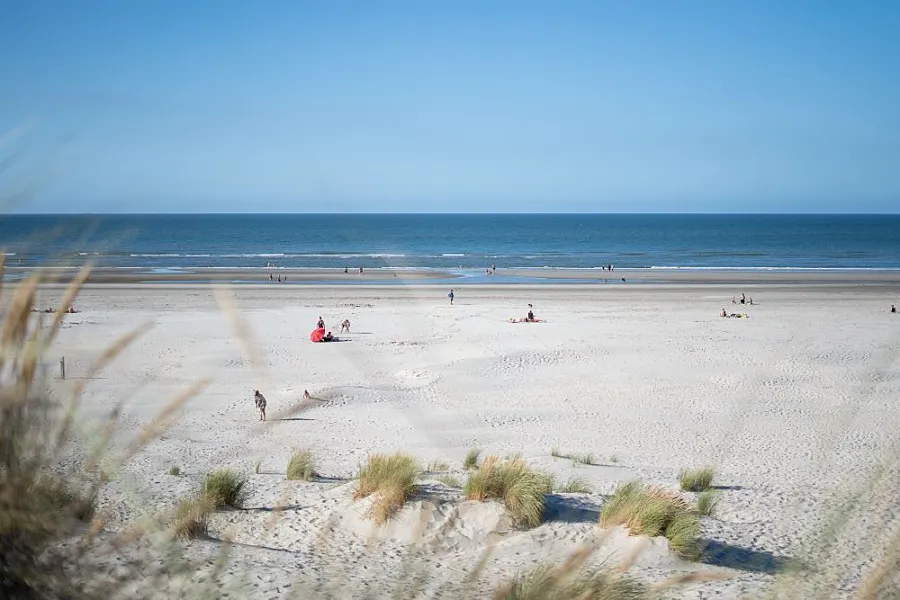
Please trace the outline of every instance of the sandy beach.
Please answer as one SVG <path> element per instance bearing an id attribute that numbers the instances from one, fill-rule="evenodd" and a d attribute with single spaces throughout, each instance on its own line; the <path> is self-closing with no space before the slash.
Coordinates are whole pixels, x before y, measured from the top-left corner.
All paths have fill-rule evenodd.
<path id="1" fill-rule="evenodd" d="M 324 581 L 339 582 L 338 598 L 390 584 L 412 552 L 428 572 L 427 595 L 442 597 L 441 586 L 460 584 L 486 547 L 494 547 L 482 581 L 494 581 L 547 560 L 561 560 L 583 543 L 602 539 L 599 558 L 616 562 L 640 542 L 619 529 L 602 535 L 597 524 L 598 509 L 619 483 L 637 479 L 677 490 L 680 469 L 714 464 L 721 498 L 717 514 L 701 522 L 708 553 L 701 562 L 685 562 L 668 551 L 664 538 L 653 539 L 632 568 L 633 575 L 655 583 L 672 574 L 701 571 L 725 577 L 678 588 L 672 598 L 753 598 L 770 588 L 780 567 L 803 555 L 823 529 L 836 500 L 881 468 L 880 484 L 865 497 L 871 512 L 847 532 L 832 566 L 839 572 L 835 597 L 850 597 L 871 568 L 897 510 L 894 495 L 900 476 L 896 455 L 900 422 L 900 317 L 887 310 L 900 301 L 897 277 L 858 278 L 793 275 L 776 287 L 723 285 L 714 277 L 698 285 L 586 286 L 472 286 L 458 289 L 454 306 L 437 286 L 237 286 L 219 292 L 237 310 L 225 313 L 212 285 L 89 284 L 81 293 L 47 362 L 52 373 L 64 355 L 68 379 L 53 386 L 76 386 L 106 345 L 145 321 L 153 326 L 88 384 L 81 417 L 86 432 L 121 402 L 120 442 L 139 431 L 171 398 L 205 376 L 213 382 L 188 403 L 178 423 L 105 485 L 101 505 L 114 513 L 110 529 L 131 522 L 149 510 L 169 509 L 212 468 L 230 466 L 249 474 L 248 508 L 214 515 L 210 536 L 232 535 L 235 544 L 224 578 L 253 597 L 278 598 Z M 351 497 L 358 468 L 370 453 L 401 450 L 414 454 L 422 463 L 443 462 L 463 481 L 462 460 L 472 446 L 500 456 L 519 452 L 530 464 L 564 479 L 577 474 L 595 489 L 589 495 L 553 495 L 545 523 L 526 532 L 506 527 L 497 506 L 460 504 L 459 493 L 426 474 L 421 481 L 428 494 L 408 505 L 393 526 L 374 532 Z M 322 478 L 313 483 L 285 481 L 286 462 L 294 449 L 312 449 Z M 312 344 L 308 337 L 320 315 L 336 335 L 345 317 L 353 326 L 340 344 Z M 258 388 L 268 397 L 269 422 L 259 424 L 251 395 Z M 218 549 L 213 540 L 188 543 L 190 555 L 210 558 Z M 591 466 L 551 456 L 553 450 L 594 455 Z M 511 324 L 508 318 L 525 316 L 529 302 L 543 323 Z M 240 343 L 231 320 L 235 314 L 249 334 L 250 345 Z M 731 298 L 745 291 L 754 298 L 755 306 L 732 305 Z M 41 290 L 41 307 L 59 298 L 59 287 Z M 748 318 L 719 318 L 721 308 Z M 166 475 L 171 466 L 180 466 L 183 477 Z M 272 508 L 288 506 L 273 522 Z"/>
<path id="2" fill-rule="evenodd" d="M 388 285 L 508 286 L 513 285 L 572 284 L 616 286 L 622 284 L 661 285 L 726 285 L 775 286 L 779 285 L 830 286 L 900 286 L 900 270 L 857 269 L 843 270 L 693 269 L 618 269 L 611 272 L 597 269 L 501 269 L 491 276 L 477 270 L 454 271 L 433 269 L 370 269 L 360 273 L 354 269 L 347 273 L 339 269 L 193 269 L 93 268 L 87 283 L 110 285 L 141 284 L 169 284 L 188 285 L 211 284 L 255 285 L 365 285 L 371 286 Z M 45 281 L 66 284 L 78 274 L 80 267 L 51 267 L 33 268 L 7 267 L 7 277 L 13 281 L 20 280 L 38 270 Z"/>

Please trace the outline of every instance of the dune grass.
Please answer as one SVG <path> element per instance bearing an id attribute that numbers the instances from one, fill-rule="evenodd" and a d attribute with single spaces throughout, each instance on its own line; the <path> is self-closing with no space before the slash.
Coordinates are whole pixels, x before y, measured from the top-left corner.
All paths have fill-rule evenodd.
<path id="1" fill-rule="evenodd" d="M 308 450 L 304 450 L 293 453 L 286 468 L 286 476 L 288 480 L 312 481 L 316 474 L 314 457 L 312 451 Z"/>
<path id="2" fill-rule="evenodd" d="M 416 493 L 417 489 L 416 481 L 420 472 L 418 464 L 413 456 L 404 453 L 376 454 L 369 457 L 367 464 L 360 469 L 358 486 L 353 499 L 360 499 L 375 495 L 375 499 L 369 511 L 369 517 L 379 524 L 384 523 L 400 510 L 406 501 Z"/>
<path id="3" fill-rule="evenodd" d="M 191 497 L 181 500 L 176 510 L 172 525 L 172 533 L 178 540 L 187 540 L 201 538 L 207 534 L 208 526 L 208 517 L 213 508 L 204 497 Z"/>
<path id="4" fill-rule="evenodd" d="M 669 541 L 669 548 L 677 555 L 688 560 L 696 560 L 700 555 L 699 520 L 697 512 L 685 501 L 675 493 L 653 486 L 649 486 L 637 481 L 633 481 L 619 486 L 615 492 L 604 504 L 601 511 L 600 522 L 602 526 L 624 525 L 632 535 L 665 536 Z"/>
<path id="5" fill-rule="evenodd" d="M 462 488 L 463 485 L 459 478 L 449 474 L 443 474 L 437 478 L 437 482 L 438 481 L 449 487 L 454 488 Z"/>
<path id="6" fill-rule="evenodd" d="M 493 499 L 502 501 L 510 512 L 517 524 L 527 527 L 534 527 L 540 524 L 545 504 L 545 496 L 552 491 L 553 479 L 547 474 L 530 468 L 522 459 L 502 460 L 495 456 L 487 456 L 477 470 L 471 472 L 464 486 L 464 493 L 468 499 L 482 501 Z"/>
<path id="7" fill-rule="evenodd" d="M 585 453 L 581 454 L 561 452 L 558 448 L 555 447 L 551 449 L 550 454 L 555 458 L 560 458 L 572 460 L 574 464 L 595 465 L 595 456 L 591 453 Z"/>
<path id="8" fill-rule="evenodd" d="M 176 466 L 171 466 L 168 471 L 168 474 L 172 476 L 181 476 L 181 471 L 180 467 Z"/>
<path id="9" fill-rule="evenodd" d="M 569 478 L 563 486 L 556 488 L 556 492 L 560 493 L 581 494 L 589 494 L 593 492 L 593 489 L 587 481 L 581 477 L 575 476 Z"/>
<path id="10" fill-rule="evenodd" d="M 710 489 L 699 494 L 697 500 L 697 512 L 702 516 L 713 517 L 717 509 L 720 498 L 718 493 L 714 490 Z"/>
<path id="11" fill-rule="evenodd" d="M 430 473 L 439 473 L 446 472 L 450 470 L 449 464 L 444 461 L 438 460 L 433 460 L 426 466 L 426 471 Z"/>
<path id="12" fill-rule="evenodd" d="M 481 449 L 477 448 L 471 448 L 468 452 L 464 460 L 463 465 L 464 470 L 472 470 L 478 468 L 478 463 L 481 453 Z"/>
<path id="13" fill-rule="evenodd" d="M 227 506 L 234 508 L 242 508 L 245 494 L 246 477 L 230 469 L 218 469 L 209 473 L 204 480 L 201 490 L 201 496 L 213 509 L 218 510 Z"/>
<path id="14" fill-rule="evenodd" d="M 680 486 L 683 491 L 698 492 L 703 492 L 710 489 L 715 475 L 715 471 L 713 467 L 702 467 L 704 468 L 682 470 L 679 474 L 679 480 Z"/>
<path id="15" fill-rule="evenodd" d="M 622 600 L 648 600 L 652 597 L 646 586 L 611 570 L 590 571 L 584 567 L 573 568 L 565 564 L 556 568 L 542 565 L 528 572 L 514 576 L 510 581 L 498 588 L 492 596 L 493 600 L 569 600 L 573 599 Z"/>

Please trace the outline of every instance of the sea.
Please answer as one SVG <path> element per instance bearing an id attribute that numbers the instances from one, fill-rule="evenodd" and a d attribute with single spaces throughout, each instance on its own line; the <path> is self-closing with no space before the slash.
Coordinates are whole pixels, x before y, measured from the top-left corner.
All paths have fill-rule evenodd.
<path id="1" fill-rule="evenodd" d="M 617 269 L 900 270 L 900 215 L 525 214 L 170 214 L 164 215 L 12 215 L 0 217 L 0 244 L 7 266 L 20 267 L 75 265 L 90 260 L 100 267 L 144 269 L 154 271 L 191 271 L 209 269 L 431 269 L 460 273 L 482 272 L 486 269 L 598 269 L 611 264 Z"/>

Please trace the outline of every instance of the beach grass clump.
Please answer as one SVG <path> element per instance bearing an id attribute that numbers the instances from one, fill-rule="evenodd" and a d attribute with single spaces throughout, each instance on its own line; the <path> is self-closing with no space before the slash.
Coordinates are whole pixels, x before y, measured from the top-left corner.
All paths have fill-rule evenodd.
<path id="1" fill-rule="evenodd" d="M 312 481 L 316 474 L 314 457 L 312 451 L 308 450 L 298 451 L 293 453 L 289 460 L 286 471 L 287 480 Z"/>
<path id="2" fill-rule="evenodd" d="M 172 533 L 178 540 L 187 540 L 200 538 L 206 535 L 208 530 L 208 516 L 214 510 L 209 501 L 201 496 L 182 499 L 176 510 L 172 525 Z"/>
<path id="3" fill-rule="evenodd" d="M 456 476 L 449 474 L 443 474 L 437 478 L 437 481 L 451 488 L 462 488 L 462 482 Z"/>
<path id="4" fill-rule="evenodd" d="M 471 448 L 467 453 L 463 463 L 463 468 L 466 470 L 472 470 L 478 468 L 478 463 L 481 453 L 481 449 L 477 448 Z"/>
<path id="5" fill-rule="evenodd" d="M 245 476 L 231 469 L 218 469 L 209 473 L 204 480 L 201 491 L 201 496 L 215 511 L 228 506 L 234 508 L 242 508 L 245 495 L 245 487 L 247 480 Z"/>
<path id="6" fill-rule="evenodd" d="M 553 458 L 560 458 L 572 460 L 574 464 L 595 465 L 595 456 L 591 453 L 569 453 L 561 451 L 558 447 L 552 447 L 550 453 Z"/>
<path id="7" fill-rule="evenodd" d="M 633 481 L 619 486 L 615 492 L 604 504 L 601 511 L 600 522 L 602 526 L 623 525 L 628 528 L 631 535 L 664 536 L 669 540 L 669 546 L 673 553 L 686 560 L 695 560 L 700 555 L 699 520 L 697 512 L 683 499 L 675 493 L 661 488 Z"/>
<path id="8" fill-rule="evenodd" d="M 556 489 L 557 493 L 578 494 L 589 494 L 593 492 L 593 489 L 587 481 L 581 477 L 575 476 L 569 478 L 564 485 Z"/>
<path id="9" fill-rule="evenodd" d="M 491 499 L 502 501 L 518 524 L 527 527 L 534 527 L 540 524 L 544 509 L 546 495 L 552 491 L 553 479 L 547 474 L 529 467 L 522 459 L 502 460 L 495 456 L 487 456 L 475 472 L 470 473 L 464 487 L 465 496 L 471 500 L 483 501 Z"/>
<path id="10" fill-rule="evenodd" d="M 419 465 L 413 456 L 404 453 L 378 454 L 370 456 L 367 463 L 360 469 L 358 486 L 353 499 L 358 499 L 376 496 L 368 514 L 376 523 L 381 524 L 390 519 L 417 491 L 416 481 L 420 472 Z"/>
<path id="11" fill-rule="evenodd" d="M 699 494 L 697 500 L 697 511 L 701 516 L 714 517 L 720 499 L 718 494 L 715 490 L 709 489 Z"/>
<path id="12" fill-rule="evenodd" d="M 712 467 L 702 467 L 704 468 L 682 470 L 679 474 L 679 480 L 680 486 L 683 491 L 696 492 L 702 492 L 710 489 L 715 475 L 715 469 Z"/>
<path id="13" fill-rule="evenodd" d="M 168 471 L 169 476 L 181 476 L 182 473 L 180 467 L 176 466 L 171 466 Z"/>
<path id="14" fill-rule="evenodd" d="M 565 564 L 555 568 L 542 565 L 526 573 L 517 575 L 497 589 L 492 596 L 493 600 L 559 600 L 582 599 L 613 600 L 649 600 L 651 597 L 646 586 L 618 573 L 608 570 L 591 571 L 581 567 L 575 568 Z"/>

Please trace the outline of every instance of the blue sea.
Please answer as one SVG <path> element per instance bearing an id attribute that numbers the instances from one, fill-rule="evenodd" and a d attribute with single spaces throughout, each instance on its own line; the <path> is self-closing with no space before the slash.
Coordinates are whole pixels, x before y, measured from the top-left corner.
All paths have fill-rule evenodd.
<path id="1" fill-rule="evenodd" d="M 79 264 L 89 259 L 99 266 L 143 268 L 153 270 L 296 268 L 434 269 L 454 271 L 481 271 L 495 264 L 498 270 L 512 268 L 597 268 L 611 264 L 618 269 L 900 269 L 900 215 L 534 214 L 471 215 L 407 214 L 381 215 L 355 214 L 213 214 L 207 215 L 160 215 L 0 216 L 0 243 L 8 265 L 23 267 Z"/>

